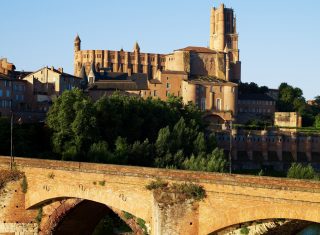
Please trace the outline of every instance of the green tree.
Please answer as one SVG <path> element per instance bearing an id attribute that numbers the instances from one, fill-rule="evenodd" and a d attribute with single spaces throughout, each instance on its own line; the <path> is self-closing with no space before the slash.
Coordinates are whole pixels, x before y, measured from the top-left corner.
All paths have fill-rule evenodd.
<path id="1" fill-rule="evenodd" d="M 148 139 L 147 139 L 141 143 L 140 141 L 136 141 L 131 147 L 130 152 L 128 158 L 128 163 L 131 165 L 147 166 L 151 166 L 153 163 L 154 152 L 154 148 L 153 144 L 150 143 Z"/>
<path id="2" fill-rule="evenodd" d="M 199 132 L 196 138 L 193 143 L 194 149 L 194 154 L 199 154 L 203 152 L 207 152 L 205 151 L 207 150 L 205 137 L 203 132 Z"/>
<path id="3" fill-rule="evenodd" d="M 115 145 L 115 152 L 114 150 L 115 158 L 115 163 L 120 164 L 127 164 L 128 160 L 128 156 L 130 151 L 130 148 L 128 144 L 127 143 L 126 139 L 119 136 L 116 140 Z"/>
<path id="4" fill-rule="evenodd" d="M 88 157 L 90 160 L 91 161 L 99 163 L 115 163 L 115 156 L 109 151 L 108 147 L 108 143 L 105 141 L 99 141 L 101 142 L 93 143 L 91 146 L 88 152 Z"/>
<path id="5" fill-rule="evenodd" d="M 93 107 L 93 103 L 78 88 L 71 91 L 66 91 L 54 102 L 47 115 L 46 124 L 52 129 L 53 133 L 52 139 L 54 152 L 64 155 L 66 160 L 78 160 L 87 161 L 86 154 L 92 143 L 97 138 L 96 133 L 96 124 L 95 111 Z"/>
<path id="6" fill-rule="evenodd" d="M 208 154 L 202 153 L 196 157 L 193 155 L 189 158 L 184 161 L 182 165 L 184 169 L 197 171 L 218 172 L 225 172 L 226 166 L 227 166 L 227 162 L 223 152 L 223 150 L 216 148 L 217 149 L 213 150 L 211 154 Z"/>
<path id="7" fill-rule="evenodd" d="M 159 130 L 158 138 L 157 139 L 155 145 L 157 156 L 162 156 L 168 152 L 169 152 L 170 148 L 169 146 L 170 144 L 170 131 L 169 126 L 166 127 Z"/>

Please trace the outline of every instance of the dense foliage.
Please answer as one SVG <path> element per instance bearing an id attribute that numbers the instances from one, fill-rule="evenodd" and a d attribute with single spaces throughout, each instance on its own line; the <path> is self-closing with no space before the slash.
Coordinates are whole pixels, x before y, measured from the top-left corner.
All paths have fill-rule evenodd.
<path id="1" fill-rule="evenodd" d="M 279 87 L 279 98 L 277 104 L 277 110 L 281 112 L 298 112 L 302 117 L 303 122 L 303 126 L 312 126 L 317 124 L 316 121 L 316 116 L 320 114 L 320 96 L 316 97 L 315 103 L 314 105 L 310 105 L 308 104 L 303 96 L 303 93 L 301 89 L 287 84 L 288 83 L 282 83 Z"/>
<path id="2" fill-rule="evenodd" d="M 51 148 L 50 143 L 50 132 L 43 123 L 23 123 L 19 124 L 13 124 L 13 152 L 14 156 L 32 157 L 35 158 L 40 156 L 48 158 L 52 158 Z M 10 135 L 10 119 L 2 117 L 4 118 L 0 118 L 0 155 L 10 155 Z"/>
<path id="3" fill-rule="evenodd" d="M 116 93 L 111 96 L 105 96 L 93 103 L 82 91 L 76 89 L 64 92 L 53 104 L 48 113 L 47 124 L 51 129 L 53 134 L 52 139 L 53 150 L 64 160 L 88 161 L 93 162 L 147 166 L 212 171 L 225 171 L 226 161 L 222 151 L 217 149 L 214 136 L 205 135 L 205 126 L 202 120 L 202 113 L 192 104 L 184 105 L 181 98 L 172 97 L 166 102 L 156 99 L 143 99 L 131 96 L 124 96 Z"/>
<path id="4" fill-rule="evenodd" d="M 265 86 L 261 86 L 261 87 L 256 84 L 257 83 L 252 82 L 250 83 L 240 83 L 239 86 L 239 93 L 242 94 L 266 94 L 269 90 L 269 88 Z"/>
<path id="5" fill-rule="evenodd" d="M 318 179 L 318 175 L 310 164 L 306 166 L 303 165 L 299 163 L 293 163 L 289 169 L 287 173 L 287 177 L 289 178 L 302 179 Z"/>

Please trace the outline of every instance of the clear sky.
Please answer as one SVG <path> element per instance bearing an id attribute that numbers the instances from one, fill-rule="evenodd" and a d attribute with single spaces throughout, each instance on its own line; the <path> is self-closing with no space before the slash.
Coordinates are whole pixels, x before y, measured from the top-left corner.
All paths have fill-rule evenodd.
<path id="1" fill-rule="evenodd" d="M 0 57 L 6 57 L 15 64 L 18 70 L 32 71 L 44 66 L 64 67 L 66 72 L 73 74 L 73 42 L 77 33 L 81 36 L 83 49 L 93 49 L 132 50 L 135 41 L 138 41 L 143 52 L 169 53 L 176 49 L 191 45 L 196 46 L 208 46 L 209 40 L 209 29 L 210 7 L 218 5 L 223 1 L 199 0 L 75 0 L 5 0 L 1 2 L 0 51 Z M 283 82 L 302 88 L 307 99 L 320 95 L 320 39 L 320 0 L 270 0 L 266 1 L 258 0 L 224 0 L 225 5 L 234 9 L 237 16 L 237 25 L 240 38 L 240 58 L 242 62 L 242 81 L 247 82 L 251 81 L 274 88 Z"/>

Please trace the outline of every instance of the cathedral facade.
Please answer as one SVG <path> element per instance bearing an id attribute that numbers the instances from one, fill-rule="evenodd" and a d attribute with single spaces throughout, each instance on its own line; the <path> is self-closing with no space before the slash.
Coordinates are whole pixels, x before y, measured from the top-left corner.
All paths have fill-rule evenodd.
<path id="1" fill-rule="evenodd" d="M 236 21 L 233 10 L 221 4 L 218 8 L 211 8 L 210 27 L 210 47 L 197 47 L 191 46 L 176 50 L 169 54 L 141 53 L 139 44 L 135 43 L 132 52 L 125 51 L 95 50 L 82 50 L 80 37 L 77 35 L 74 44 L 74 75 L 82 77 L 88 81 L 89 89 L 100 92 L 95 94 L 103 95 L 103 89 L 110 91 L 110 89 L 118 90 L 122 86 L 122 91 L 126 91 L 145 98 L 150 97 L 158 98 L 165 100 L 171 95 L 182 97 L 185 103 L 192 102 L 210 115 L 216 116 L 223 121 L 235 120 L 237 113 L 237 96 L 238 84 L 241 80 L 241 63 L 239 59 L 238 38 L 236 27 Z M 130 86 L 120 85 L 118 83 L 128 84 L 139 84 Z M 126 81 L 119 79 L 125 77 Z M 111 85 L 117 83 L 117 86 Z"/>

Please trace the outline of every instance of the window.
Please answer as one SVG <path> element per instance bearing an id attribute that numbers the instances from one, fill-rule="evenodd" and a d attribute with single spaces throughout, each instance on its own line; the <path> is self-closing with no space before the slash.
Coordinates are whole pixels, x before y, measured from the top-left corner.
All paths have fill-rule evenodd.
<path id="1" fill-rule="evenodd" d="M 4 96 L 3 95 L 3 92 L 1 88 L 0 90 L 0 97 Z"/>
<path id="2" fill-rule="evenodd" d="M 166 91 L 166 97 L 169 97 L 170 95 L 169 91 Z"/>
<path id="3" fill-rule="evenodd" d="M 206 108 L 206 99 L 205 98 L 201 98 L 200 110 L 201 109 L 203 112 Z"/>
<path id="4" fill-rule="evenodd" d="M 221 109 L 221 102 L 222 104 L 221 99 L 216 99 L 216 108 L 219 112 Z"/>
<path id="5" fill-rule="evenodd" d="M 6 96 L 9 97 L 10 97 L 10 90 L 6 90 Z"/>
<path id="6" fill-rule="evenodd" d="M 166 86 L 167 89 L 170 89 L 171 86 L 170 83 L 167 83 Z"/>
<path id="7" fill-rule="evenodd" d="M 157 91 L 155 89 L 153 92 L 153 96 L 157 96 Z"/>
<path id="8" fill-rule="evenodd" d="M 220 92 L 223 92 L 223 88 L 224 87 L 220 86 Z"/>

